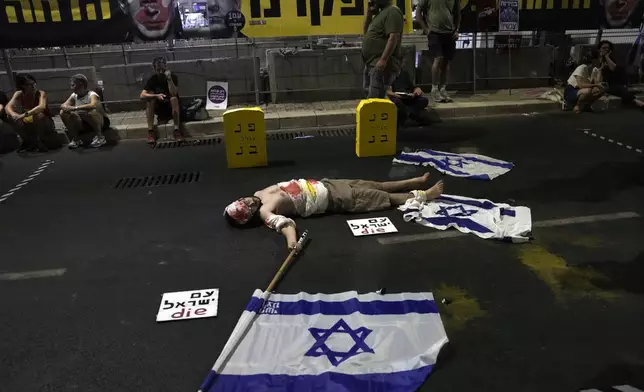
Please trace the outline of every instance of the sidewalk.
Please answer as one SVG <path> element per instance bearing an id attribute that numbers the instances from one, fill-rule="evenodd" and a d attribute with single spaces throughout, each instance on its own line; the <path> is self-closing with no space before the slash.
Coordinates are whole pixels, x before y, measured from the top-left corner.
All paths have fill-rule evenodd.
<path id="1" fill-rule="evenodd" d="M 455 102 L 436 104 L 430 101 L 428 109 L 433 116 L 441 119 L 527 113 L 541 113 L 561 110 L 561 105 L 555 102 L 537 98 L 542 94 L 552 90 L 551 86 L 542 88 L 520 89 L 512 90 L 511 95 L 508 90 L 486 91 L 475 94 L 455 92 L 451 93 Z M 267 131 L 314 128 L 355 126 L 355 110 L 360 100 L 346 100 L 344 101 L 327 101 L 311 103 L 289 103 L 260 105 L 265 113 Z M 144 109 L 139 111 L 114 113 L 109 115 L 112 126 L 118 133 L 120 139 L 141 139 L 147 137 L 147 128 Z M 219 111 L 209 111 L 210 119 L 185 123 L 190 137 L 200 137 L 223 133 L 223 110 Z M 160 138 L 172 137 L 171 121 L 169 125 L 159 126 Z M 55 117 L 56 127 L 60 133 L 64 133 L 64 127 L 60 118 Z M 609 103 L 609 107 L 618 106 L 620 100 L 611 96 Z M 256 106 L 254 105 L 232 105 L 229 109 Z"/>

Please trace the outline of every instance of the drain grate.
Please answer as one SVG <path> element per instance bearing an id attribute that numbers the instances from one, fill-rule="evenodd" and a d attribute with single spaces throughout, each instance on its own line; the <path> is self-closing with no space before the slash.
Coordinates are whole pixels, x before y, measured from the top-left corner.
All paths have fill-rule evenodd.
<path id="1" fill-rule="evenodd" d="M 201 176 L 201 172 L 188 172 L 186 173 L 170 174 L 153 176 L 139 177 L 130 177 L 119 179 L 112 189 L 122 189 L 158 187 L 162 186 L 182 184 L 199 182 Z"/>
<path id="2" fill-rule="evenodd" d="M 339 129 L 319 130 L 318 131 L 318 136 L 325 137 L 330 137 L 351 136 L 355 136 L 356 133 L 355 128 L 337 128 Z"/>
<path id="3" fill-rule="evenodd" d="M 278 132 L 270 133 L 266 134 L 266 139 L 269 140 L 292 140 L 296 138 L 305 136 L 306 135 L 302 132 L 298 132 L 294 131 L 294 132 L 285 131 L 283 132 Z"/>
<path id="4" fill-rule="evenodd" d="M 182 142 L 174 141 L 165 141 L 156 143 L 154 147 L 156 149 L 164 149 L 184 147 L 201 146 L 209 146 L 222 144 L 224 138 L 218 137 L 213 138 L 199 139 L 187 140 Z"/>

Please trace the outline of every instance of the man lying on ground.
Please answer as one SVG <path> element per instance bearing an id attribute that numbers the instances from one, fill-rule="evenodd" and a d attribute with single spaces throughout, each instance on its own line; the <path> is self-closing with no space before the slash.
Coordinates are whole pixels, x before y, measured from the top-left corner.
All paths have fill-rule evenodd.
<path id="1" fill-rule="evenodd" d="M 402 205 L 409 199 L 415 199 L 421 202 L 432 200 L 441 195 L 444 187 L 442 180 L 426 190 L 422 190 L 429 178 L 429 173 L 425 173 L 423 176 L 399 181 L 381 182 L 362 180 L 335 179 L 309 180 L 302 179 L 279 183 L 256 192 L 250 197 L 242 197 L 226 207 L 224 215 L 230 224 L 239 227 L 263 221 L 270 228 L 282 234 L 286 238 L 289 251 L 297 245 L 296 224 L 289 216 L 299 216 L 306 217 L 317 214 L 340 212 L 349 213 L 360 213 L 383 210 Z"/>

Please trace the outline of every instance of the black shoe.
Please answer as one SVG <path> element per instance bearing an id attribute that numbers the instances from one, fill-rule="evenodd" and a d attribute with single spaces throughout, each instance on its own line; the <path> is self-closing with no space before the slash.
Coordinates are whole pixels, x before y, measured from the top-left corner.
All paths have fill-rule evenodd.
<path id="1" fill-rule="evenodd" d="M 38 152 L 49 152 L 49 148 L 46 146 L 41 142 L 39 142 L 36 148 Z"/>
<path id="2" fill-rule="evenodd" d="M 31 148 L 29 144 L 23 142 L 17 150 L 17 154 L 18 152 L 19 154 L 28 152 L 30 149 Z"/>

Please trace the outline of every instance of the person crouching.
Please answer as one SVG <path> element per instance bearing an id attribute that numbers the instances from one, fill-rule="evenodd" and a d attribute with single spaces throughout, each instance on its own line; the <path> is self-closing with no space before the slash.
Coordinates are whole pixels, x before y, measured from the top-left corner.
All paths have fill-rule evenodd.
<path id="1" fill-rule="evenodd" d="M 61 105 L 60 116 L 66 128 L 70 142 L 68 146 L 71 150 L 83 145 L 78 135 L 88 126 L 93 131 L 95 135 L 91 143 L 91 147 L 98 148 L 106 144 L 106 140 L 102 132 L 105 114 L 101 104 L 99 95 L 95 92 L 88 89 L 88 80 L 83 74 L 76 74 L 70 78 L 70 85 L 72 93 L 66 102 Z"/>

